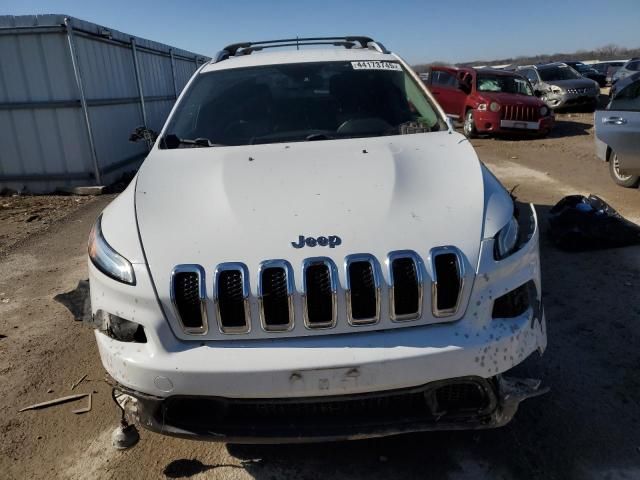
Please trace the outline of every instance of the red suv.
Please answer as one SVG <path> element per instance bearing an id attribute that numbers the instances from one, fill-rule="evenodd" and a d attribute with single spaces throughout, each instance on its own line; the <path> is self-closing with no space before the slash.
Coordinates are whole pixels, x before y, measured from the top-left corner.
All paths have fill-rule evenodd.
<path id="1" fill-rule="evenodd" d="M 420 76 L 448 115 L 453 118 L 463 122 L 465 136 L 472 138 L 478 134 L 499 133 L 533 133 L 543 137 L 548 134 L 554 123 L 553 112 L 535 94 L 527 78 L 513 72 L 490 69 L 456 68 L 433 66 L 427 75 Z"/>

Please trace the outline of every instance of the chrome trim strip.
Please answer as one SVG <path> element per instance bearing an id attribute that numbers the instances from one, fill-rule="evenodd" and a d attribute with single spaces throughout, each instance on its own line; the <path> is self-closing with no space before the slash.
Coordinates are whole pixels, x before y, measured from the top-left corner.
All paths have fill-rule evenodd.
<path id="1" fill-rule="evenodd" d="M 205 271 L 200 265 L 194 264 L 181 264 L 174 267 L 171 274 L 170 281 L 170 296 L 176 317 L 178 320 L 183 331 L 188 334 L 199 335 L 205 335 L 208 331 L 208 322 L 206 306 L 206 284 Z M 201 318 L 202 318 L 202 327 L 188 327 L 184 325 L 176 301 L 174 287 L 174 276 L 179 273 L 197 273 L 198 278 Z"/>
<path id="2" fill-rule="evenodd" d="M 283 259 L 276 259 L 274 260 L 267 260 L 260 263 L 258 274 L 258 296 L 260 319 L 262 329 L 267 332 L 284 332 L 291 331 L 294 326 L 294 314 L 293 295 L 295 291 L 293 269 L 290 263 Z M 282 325 L 267 325 L 265 321 L 263 298 L 263 292 L 262 277 L 263 271 L 268 268 L 282 268 L 285 270 L 288 300 L 289 320 L 288 324 Z"/>
<path id="3" fill-rule="evenodd" d="M 374 255 L 363 253 L 358 254 L 353 254 L 346 256 L 344 261 L 345 277 L 345 286 L 347 310 L 347 315 L 348 323 L 352 326 L 372 325 L 378 323 L 380 319 L 381 289 L 381 276 L 379 263 Z M 351 287 L 350 281 L 349 268 L 350 264 L 361 261 L 368 262 L 371 266 L 373 271 L 376 296 L 376 313 L 375 317 L 363 319 L 354 319 L 352 312 Z"/>
<path id="4" fill-rule="evenodd" d="M 213 296 L 216 307 L 217 320 L 219 331 L 224 334 L 245 334 L 251 332 L 251 317 L 249 299 L 250 294 L 249 273 L 247 266 L 243 263 L 239 262 L 224 262 L 216 266 L 214 274 L 213 292 Z M 220 310 L 218 290 L 219 278 L 220 274 L 226 271 L 240 271 L 242 279 L 242 292 L 244 301 L 245 323 L 245 327 L 225 327 L 222 323 L 222 318 Z"/>
<path id="5" fill-rule="evenodd" d="M 432 312 L 434 316 L 439 318 L 452 316 L 456 314 L 460 306 L 462 299 L 462 295 L 464 288 L 465 275 L 464 262 L 464 257 L 461 251 L 454 246 L 441 246 L 430 249 L 429 260 L 432 276 L 431 288 L 432 294 Z M 435 266 L 435 258 L 442 254 L 455 254 L 460 284 L 456 304 L 453 308 L 445 309 L 437 309 L 437 303 L 438 287 L 437 274 Z"/>
<path id="6" fill-rule="evenodd" d="M 424 271 L 425 267 L 421 258 L 415 251 L 406 250 L 388 252 L 386 263 L 390 282 L 389 299 L 389 314 L 392 321 L 399 322 L 414 320 L 422 318 L 422 313 L 424 294 Z M 406 314 L 401 314 L 397 315 L 395 312 L 395 285 L 393 273 L 393 263 L 395 260 L 408 258 L 413 261 L 416 271 L 416 277 L 418 289 L 418 309 L 416 313 Z"/>
<path id="7" fill-rule="evenodd" d="M 335 327 L 337 322 L 337 284 L 338 274 L 336 265 L 329 257 L 311 257 L 303 260 L 302 267 L 302 282 L 303 288 L 302 299 L 304 324 L 307 329 L 327 329 Z M 307 295 L 306 271 L 309 266 L 317 265 L 322 263 L 329 269 L 332 298 L 332 319 L 328 322 L 318 322 L 310 323 L 308 314 Z"/>

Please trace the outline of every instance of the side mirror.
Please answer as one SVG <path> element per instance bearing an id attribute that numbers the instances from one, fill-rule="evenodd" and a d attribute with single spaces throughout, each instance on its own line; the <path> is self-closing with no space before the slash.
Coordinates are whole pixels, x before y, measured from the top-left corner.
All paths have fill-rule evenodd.
<path id="1" fill-rule="evenodd" d="M 541 97 L 543 96 L 543 92 L 537 89 L 534 89 L 534 95 L 537 97 Z"/>
<path id="2" fill-rule="evenodd" d="M 149 145 L 153 145 L 158 137 L 158 133 L 144 126 L 138 126 L 131 134 L 129 137 L 129 142 L 137 142 L 143 140 L 149 143 Z"/>

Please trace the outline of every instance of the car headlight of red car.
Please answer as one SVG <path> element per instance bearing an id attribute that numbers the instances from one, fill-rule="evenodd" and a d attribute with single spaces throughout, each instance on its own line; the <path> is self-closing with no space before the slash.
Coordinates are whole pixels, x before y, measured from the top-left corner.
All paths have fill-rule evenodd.
<path id="1" fill-rule="evenodd" d="M 499 103 L 495 102 L 491 102 L 489 106 L 489 109 L 493 112 L 497 112 L 499 111 L 501 107 Z"/>
<path id="2" fill-rule="evenodd" d="M 549 110 L 546 106 L 541 106 L 539 110 L 541 116 L 546 116 L 548 114 Z"/>

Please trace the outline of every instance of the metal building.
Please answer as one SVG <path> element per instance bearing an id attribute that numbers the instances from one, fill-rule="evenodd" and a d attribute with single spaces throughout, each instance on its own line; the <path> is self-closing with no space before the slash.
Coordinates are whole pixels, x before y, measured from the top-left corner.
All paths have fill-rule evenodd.
<path id="1" fill-rule="evenodd" d="M 156 131 L 160 129 L 176 98 L 194 71 L 209 58 L 63 15 L 41 15 L 37 16 L 0 16 L 0 190 L 8 188 L 20 191 L 45 192 L 61 187 L 84 185 L 106 185 L 118 178 L 124 171 L 136 169 L 148 152 L 145 144 L 128 142 L 129 135 L 137 126 L 144 125 Z"/>

